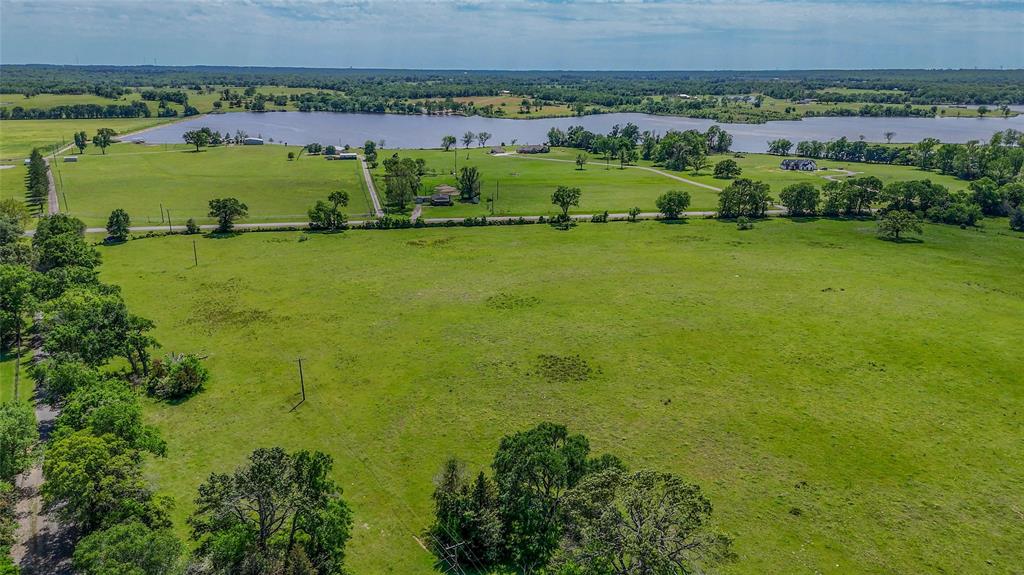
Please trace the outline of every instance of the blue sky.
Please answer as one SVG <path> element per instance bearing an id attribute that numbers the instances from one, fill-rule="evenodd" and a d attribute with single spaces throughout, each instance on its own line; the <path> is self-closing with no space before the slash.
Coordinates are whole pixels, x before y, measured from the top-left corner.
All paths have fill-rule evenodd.
<path id="1" fill-rule="evenodd" d="M 530 2 L 290 0 L 0 0 L 0 63 L 214 65 L 491 69 L 635 69 L 639 70 L 861 68 L 1024 68 L 1024 1 L 869 0 L 787 2 L 764 0 Z"/>

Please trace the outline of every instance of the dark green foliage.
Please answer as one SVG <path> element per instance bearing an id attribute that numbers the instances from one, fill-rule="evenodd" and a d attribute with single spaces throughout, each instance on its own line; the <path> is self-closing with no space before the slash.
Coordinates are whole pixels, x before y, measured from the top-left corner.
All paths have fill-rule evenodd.
<path id="1" fill-rule="evenodd" d="M 377 165 L 378 152 L 376 143 L 371 140 L 367 140 L 364 144 L 363 148 L 364 154 L 364 159 L 370 168 L 375 168 Z"/>
<path id="2" fill-rule="evenodd" d="M 7 482 L 13 482 L 14 477 L 29 468 L 34 460 L 35 454 L 35 447 L 39 437 L 36 425 L 36 421 L 33 406 L 28 402 L 18 401 L 0 403 L 0 481 Z"/>
<path id="3" fill-rule="evenodd" d="M 780 200 L 783 205 L 787 207 L 790 215 L 797 216 L 810 215 L 817 212 L 820 201 L 819 193 L 816 187 L 812 184 L 808 182 L 801 182 L 784 187 L 780 194 Z"/>
<path id="4" fill-rule="evenodd" d="M 149 393 L 161 399 L 168 400 L 180 399 L 191 395 L 201 390 L 209 380 L 208 370 L 203 366 L 199 357 L 194 354 L 169 354 L 162 359 L 154 360 L 148 386 Z"/>
<path id="5" fill-rule="evenodd" d="M 186 230 L 186 234 L 192 235 L 200 233 L 200 228 L 194 218 L 189 218 L 186 222 L 185 226 Z"/>
<path id="6" fill-rule="evenodd" d="M 166 451 L 166 443 L 161 439 L 157 429 L 143 423 L 142 410 L 135 393 L 122 381 L 108 379 L 78 387 L 66 396 L 60 416 L 57 418 L 54 438 L 58 439 L 84 429 L 88 429 L 96 436 L 112 435 L 122 440 L 133 449 L 148 451 L 157 455 L 163 455 Z"/>
<path id="7" fill-rule="evenodd" d="M 722 179 L 731 179 L 737 177 L 742 173 L 742 169 L 735 160 L 729 159 L 725 159 L 716 163 L 714 170 L 714 177 Z"/>
<path id="8" fill-rule="evenodd" d="M 130 218 L 127 212 L 122 209 L 114 209 L 110 215 L 106 227 L 107 232 L 109 237 L 116 241 L 125 241 L 128 237 L 130 230 Z"/>
<path id="9" fill-rule="evenodd" d="M 114 143 L 114 136 L 117 134 L 115 130 L 108 128 L 102 128 L 97 131 L 97 134 L 92 139 L 93 145 L 100 148 L 103 154 L 105 155 L 105 149 Z"/>
<path id="10" fill-rule="evenodd" d="M 349 201 L 349 197 L 346 191 L 335 191 L 330 194 L 328 198 L 330 203 L 322 201 L 318 201 L 316 205 L 309 210 L 310 228 L 317 230 L 326 230 L 333 231 L 342 230 L 347 228 L 347 216 L 341 212 L 340 207 L 347 206 Z"/>
<path id="11" fill-rule="evenodd" d="M 719 193 L 719 217 L 730 218 L 741 216 L 754 217 L 752 218 L 764 217 L 772 199 L 769 195 L 770 188 L 767 184 L 740 177 Z"/>
<path id="12" fill-rule="evenodd" d="M 337 573 L 343 569 L 345 545 L 350 537 L 351 513 L 341 497 L 341 490 L 330 477 L 333 462 L 330 457 L 319 452 L 301 451 L 290 455 L 280 448 L 258 449 L 251 454 L 247 463 L 230 474 L 213 474 L 200 486 L 195 511 L 188 521 L 193 526 L 193 536 L 200 544 L 195 554 L 211 561 L 215 569 L 236 572 L 254 561 L 261 564 L 280 563 L 300 546 L 309 560 L 323 575 Z"/>
<path id="13" fill-rule="evenodd" d="M 501 517 L 509 559 L 522 570 L 529 572 L 545 565 L 558 545 L 562 533 L 558 515 L 562 498 L 586 474 L 590 443 L 583 435 L 570 435 L 564 426 L 550 423 L 543 423 L 535 428 L 503 437 L 492 464 L 501 508 Z"/>
<path id="14" fill-rule="evenodd" d="M 75 524 L 86 534 L 97 529 L 135 518 L 154 528 L 169 527 L 168 500 L 153 496 L 142 479 L 140 454 L 126 442 L 113 435 L 95 436 L 87 428 L 64 436 L 49 443 L 43 466 L 45 481 L 42 488 L 43 501 L 49 508 L 54 509 L 62 520 Z"/>
<path id="15" fill-rule="evenodd" d="M 788 155 L 794 144 L 789 139 L 781 138 L 768 142 L 768 148 L 767 152 L 770 154 L 781 155 Z"/>
<path id="16" fill-rule="evenodd" d="M 484 567 L 495 565 L 501 558 L 503 550 L 502 530 L 496 488 L 493 482 L 481 472 L 471 481 L 466 473 L 464 463 L 455 459 L 449 459 L 435 479 L 433 497 L 435 508 L 435 521 L 428 532 L 434 553 L 444 560 L 449 561 L 455 556 L 460 564 Z"/>
<path id="17" fill-rule="evenodd" d="M 1017 207 L 1010 213 L 1009 224 L 1011 229 L 1017 231 L 1024 231 L 1024 209 Z"/>
<path id="18" fill-rule="evenodd" d="M 32 369 L 32 374 L 45 399 L 53 406 L 63 402 L 64 398 L 79 389 L 98 385 L 100 380 L 99 372 L 95 368 L 82 363 L 75 355 L 66 353 L 56 353 L 35 364 Z"/>
<path id="19" fill-rule="evenodd" d="M 412 158 L 401 158 L 396 154 L 383 162 L 385 169 L 385 199 L 389 206 L 398 211 L 404 211 L 408 204 L 412 202 L 420 187 L 420 178 L 419 167 Z"/>
<path id="20" fill-rule="evenodd" d="M 559 207 L 562 211 L 561 216 L 563 220 L 568 220 L 568 211 L 570 207 L 578 206 L 581 195 L 581 189 L 576 187 L 558 186 L 551 197 L 551 203 Z"/>
<path id="21" fill-rule="evenodd" d="M 476 167 L 461 167 L 457 180 L 457 186 L 460 192 L 460 198 L 464 201 L 472 201 L 480 196 L 481 181 L 480 175 Z"/>
<path id="22" fill-rule="evenodd" d="M 900 240 L 902 233 L 912 232 L 918 234 L 924 233 L 919 218 L 911 212 L 901 209 L 885 211 L 878 219 L 878 235 L 883 238 L 896 241 Z"/>
<path id="23" fill-rule="evenodd" d="M 183 546 L 170 529 L 153 529 L 138 520 L 132 520 L 89 534 L 76 545 L 73 560 L 75 571 L 82 575 L 174 575 L 179 573 Z"/>
<path id="24" fill-rule="evenodd" d="M 656 201 L 656 205 L 658 209 L 666 218 L 671 220 L 678 219 L 690 204 L 691 200 L 690 194 L 686 191 L 670 190 L 661 195 Z"/>
<path id="25" fill-rule="evenodd" d="M 687 483 L 675 475 L 650 471 L 625 472 L 615 467 L 604 471 L 588 475 L 565 498 L 562 512 L 564 536 L 555 562 L 557 566 L 576 568 L 585 573 L 641 573 L 671 575 L 683 573 L 706 573 L 718 565 L 735 559 L 730 538 L 715 531 L 711 525 L 712 505 L 697 485 Z"/>
<path id="26" fill-rule="evenodd" d="M 30 156 L 29 161 L 28 172 L 26 178 L 26 203 L 34 214 L 39 214 L 45 212 L 45 207 L 48 202 L 49 180 L 49 167 L 38 149 L 33 149 Z"/>
<path id="27" fill-rule="evenodd" d="M 231 231 L 234 225 L 235 219 L 244 218 L 247 214 L 247 205 L 232 197 L 226 198 L 218 198 L 209 201 L 209 216 L 218 218 L 218 232 L 225 233 Z"/>
<path id="28" fill-rule="evenodd" d="M 212 136 L 211 130 L 207 127 L 203 127 L 195 130 L 191 130 L 184 132 L 182 136 L 185 143 L 192 145 L 196 147 L 196 152 L 199 152 L 201 148 L 211 144 Z"/>

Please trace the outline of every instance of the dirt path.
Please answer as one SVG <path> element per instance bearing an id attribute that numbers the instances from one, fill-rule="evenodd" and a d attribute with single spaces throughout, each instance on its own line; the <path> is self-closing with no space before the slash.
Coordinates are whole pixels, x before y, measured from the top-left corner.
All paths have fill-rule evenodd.
<path id="1" fill-rule="evenodd" d="M 59 212 L 59 205 L 57 192 L 52 170 L 50 164 L 50 159 L 45 157 L 44 160 L 47 166 L 48 188 L 48 200 L 47 213 L 51 215 Z"/>
<path id="2" fill-rule="evenodd" d="M 42 470 L 42 457 L 29 471 L 16 478 L 15 484 L 19 499 L 16 508 L 17 528 L 12 553 L 13 560 L 20 567 L 22 575 L 72 575 L 71 559 L 77 535 L 73 528 L 60 523 L 53 514 L 45 511 L 40 490 L 44 480 Z M 37 389 L 33 398 L 41 444 L 46 444 L 59 412 L 43 402 Z M 35 357 L 39 357 L 40 341 L 37 337 L 32 341 Z"/>
<path id="3" fill-rule="evenodd" d="M 373 179 L 370 173 L 364 157 L 360 157 L 359 159 L 366 184 L 373 206 L 374 211 L 377 217 L 382 217 L 384 214 L 381 203 L 377 195 Z"/>
<path id="4" fill-rule="evenodd" d="M 822 175 L 821 177 L 826 180 L 833 181 L 841 181 L 839 177 L 851 177 L 864 172 L 857 172 L 844 169 L 840 168 L 830 168 L 829 171 L 836 171 L 841 172 L 841 175 Z"/>

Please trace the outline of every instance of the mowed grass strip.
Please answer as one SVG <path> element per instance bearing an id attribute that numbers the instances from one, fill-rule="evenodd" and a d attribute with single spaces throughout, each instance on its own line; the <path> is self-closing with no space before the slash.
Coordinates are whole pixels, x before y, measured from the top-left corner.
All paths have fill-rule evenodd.
<path id="1" fill-rule="evenodd" d="M 730 223 L 696 219 L 687 223 L 583 224 L 565 233 L 546 226 L 406 230 L 339 234 L 261 233 L 198 241 L 199 268 L 193 267 L 191 236 L 145 239 L 103 249 L 102 280 L 120 285 L 132 311 L 155 320 L 163 351 L 206 353 L 213 378 L 208 390 L 179 405 L 148 404 L 147 417 L 168 439 L 168 457 L 150 461 L 147 472 L 160 490 L 177 498 L 174 520 L 183 536 L 198 484 L 212 472 L 230 470 L 257 446 L 323 450 L 336 458 L 335 474 L 355 512 L 354 536 L 347 558 L 353 573 L 433 573 L 434 560 L 414 539 L 431 521 L 432 478 L 445 457 L 458 454 L 475 470 L 486 467 L 502 435 L 553 419 L 589 436 L 595 452 L 616 452 L 633 468 L 669 470 L 702 484 L 715 506 L 715 517 L 735 539 L 740 560 L 725 573 L 1011 573 L 1024 562 L 1024 527 L 1016 510 L 1024 509 L 1024 451 L 1020 421 L 1024 400 L 1019 363 L 1024 331 L 1024 242 L 999 220 L 978 231 L 926 224 L 922 244 L 880 242 L 870 221 L 766 221 L 743 233 Z M 297 364 L 303 358 L 307 399 L 300 407 Z"/>
<path id="2" fill-rule="evenodd" d="M 247 222 L 306 222 L 308 209 L 335 190 L 346 190 L 351 198 L 347 213 L 353 216 L 367 213 L 369 202 L 357 161 L 328 161 L 320 156 L 303 155 L 293 162 L 287 159 L 288 152 L 299 154 L 301 147 L 276 145 L 211 147 L 196 153 L 195 148 L 182 145 L 149 145 L 122 143 L 109 147 L 105 156 L 97 149 L 91 148 L 75 163 L 55 162 L 55 172 L 62 185 L 61 208 L 92 226 L 103 226 L 113 208 L 127 209 L 134 225 L 159 225 L 167 220 L 161 217 L 161 206 L 171 212 L 172 223 L 183 224 L 190 217 L 201 223 L 213 223 L 215 219 L 207 217 L 209 199 L 235 196 L 250 207 Z"/>

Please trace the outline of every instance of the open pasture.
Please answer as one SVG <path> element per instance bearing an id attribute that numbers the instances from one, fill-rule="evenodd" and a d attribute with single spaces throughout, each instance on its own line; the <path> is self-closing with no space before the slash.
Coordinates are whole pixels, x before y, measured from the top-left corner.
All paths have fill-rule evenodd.
<path id="1" fill-rule="evenodd" d="M 485 468 L 502 435 L 551 419 L 589 436 L 594 452 L 616 452 L 630 467 L 668 470 L 700 483 L 714 504 L 717 521 L 735 539 L 739 560 L 723 570 L 728 574 L 1014 573 L 1023 564 L 1024 454 L 1020 422 L 1024 401 L 1018 360 L 1024 335 L 1024 296 L 1020 283 L 1024 242 L 1001 222 L 978 231 L 926 224 L 922 243 L 896 244 L 876 239 L 873 221 L 778 221 L 759 222 L 748 232 L 724 222 L 582 224 L 566 233 L 544 225 L 321 234 L 261 233 L 198 240 L 199 267 L 192 267 L 192 237 L 174 236 L 103 247 L 102 280 L 120 285 L 131 310 L 155 321 L 163 351 L 206 354 L 213 381 L 204 392 L 178 405 L 149 403 L 146 418 L 163 429 L 169 455 L 149 461 L 148 474 L 159 491 L 175 496 L 174 520 L 183 536 L 197 486 L 212 472 L 233 469 L 256 446 L 329 452 L 356 519 L 346 561 L 353 573 L 434 573 L 434 560 L 415 539 L 430 524 L 432 479 L 446 456 L 462 456 L 473 470 Z M 308 400 L 293 410 L 300 398 L 296 359 L 302 357 Z M 552 357 L 572 373 L 539 367 Z"/>
<path id="2" fill-rule="evenodd" d="M 580 171 L 573 162 L 576 156 L 568 152 L 557 154 L 515 155 L 513 146 L 506 147 L 513 154 L 508 156 L 491 155 L 489 146 L 485 148 L 460 149 L 447 152 L 439 150 L 397 150 L 399 156 L 425 160 L 428 174 L 421 179 L 425 194 L 439 184 L 456 185 L 456 177 L 452 174 L 456 163 L 460 169 L 465 166 L 477 167 L 481 176 L 481 204 L 458 203 L 451 207 L 426 207 L 424 217 L 459 217 L 489 215 L 491 211 L 486 199 L 497 197 L 493 212 L 497 215 L 553 215 L 560 210 L 550 202 L 551 193 L 560 185 L 578 187 L 582 190 L 580 205 L 570 210 L 571 213 L 598 213 L 604 211 L 624 213 L 636 205 L 645 211 L 655 211 L 655 200 L 666 191 L 675 189 L 688 191 L 692 196 L 691 210 L 713 210 L 717 205 L 717 192 L 645 170 L 619 169 L 617 162 L 607 165 L 593 159 Z M 382 165 L 373 171 L 378 192 L 383 196 L 385 186 L 384 169 Z M 381 161 L 395 151 L 388 150 L 380 154 Z"/>
<path id="3" fill-rule="evenodd" d="M 103 156 L 98 149 L 91 148 L 75 163 L 54 162 L 62 209 L 86 222 L 90 226 L 104 226 L 111 210 L 118 208 L 127 210 L 134 225 L 156 225 L 167 222 L 160 209 L 170 210 L 173 223 L 181 225 L 190 217 L 201 223 L 214 223 L 208 216 L 208 200 L 220 197 L 236 197 L 249 206 L 248 222 L 307 222 L 307 209 L 334 190 L 346 190 L 351 198 L 347 213 L 353 216 L 369 212 L 369 201 L 357 161 L 326 161 L 323 157 L 304 155 L 293 161 L 287 159 L 288 152 L 299 154 L 301 147 L 275 145 L 210 147 L 196 153 L 194 148 L 183 145 L 144 145 L 123 143 L 111 146 Z"/>

